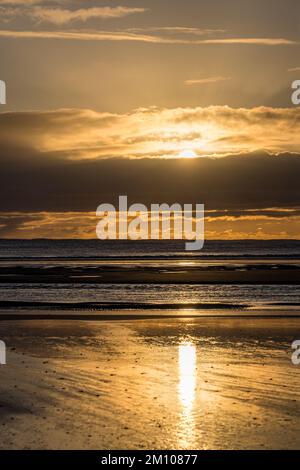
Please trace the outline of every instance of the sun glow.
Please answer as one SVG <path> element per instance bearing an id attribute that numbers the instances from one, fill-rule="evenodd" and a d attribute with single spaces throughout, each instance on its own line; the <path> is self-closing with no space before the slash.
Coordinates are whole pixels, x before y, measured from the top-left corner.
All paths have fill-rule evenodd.
<path id="1" fill-rule="evenodd" d="M 180 158 L 196 158 L 197 156 L 196 152 L 194 150 L 190 149 L 186 149 L 182 151 L 181 151 L 179 155 Z"/>

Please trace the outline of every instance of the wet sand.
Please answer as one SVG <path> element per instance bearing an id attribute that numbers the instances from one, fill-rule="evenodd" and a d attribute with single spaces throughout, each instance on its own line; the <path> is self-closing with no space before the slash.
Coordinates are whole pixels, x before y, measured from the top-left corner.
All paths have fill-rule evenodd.
<path id="1" fill-rule="evenodd" d="M 254 449 L 300 449 L 300 368 L 291 364 L 291 342 L 300 338 L 300 318 L 165 318 L 128 320 L 124 315 L 124 319 L 95 321 L 71 320 L 13 320 L 0 322 L 0 338 L 5 340 L 8 348 L 7 365 L 0 367 L 0 448 L 5 449 Z"/>

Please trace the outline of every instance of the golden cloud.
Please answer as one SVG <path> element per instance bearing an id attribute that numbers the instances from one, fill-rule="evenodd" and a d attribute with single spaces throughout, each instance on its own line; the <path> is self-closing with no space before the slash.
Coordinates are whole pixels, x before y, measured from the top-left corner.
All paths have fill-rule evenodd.
<path id="1" fill-rule="evenodd" d="M 202 39 L 190 39 L 179 37 L 159 36 L 157 35 L 132 33 L 128 30 L 120 31 L 96 31 L 92 30 L 86 31 L 80 31 L 76 30 L 70 31 L 40 31 L 24 30 L 20 31 L 14 30 L 0 30 L 0 37 L 20 39 L 59 39 L 70 40 L 93 41 L 120 41 L 139 42 L 157 44 L 171 44 L 194 45 L 251 45 L 274 46 L 286 46 L 299 45 L 299 41 L 296 41 L 284 38 L 266 38 L 256 37 L 248 38 L 244 37 L 230 38 Z"/>
<path id="2" fill-rule="evenodd" d="M 65 238 L 92 239 L 96 238 L 95 226 L 99 220 L 93 212 L 37 212 L 33 213 L 11 212 L 0 212 L 0 238 L 20 238 L 24 239 L 39 238 L 56 238 L 61 239 Z M 288 217 L 283 217 L 279 219 L 273 219 L 266 216 L 254 217 L 242 217 L 215 218 L 213 217 L 207 217 L 205 223 L 205 239 L 243 239 L 247 238 L 258 239 L 300 239 L 300 234 L 299 230 L 300 222 L 300 216 L 292 218 Z"/>
<path id="3" fill-rule="evenodd" d="M 151 157 L 156 158 L 176 158 L 186 149 L 194 151 L 197 156 L 224 156 L 231 153 L 251 152 L 260 148 L 273 152 L 298 152 L 300 148 L 300 135 L 298 131 L 300 120 L 300 108 L 277 108 L 259 107 L 250 109 L 244 108 L 236 109 L 225 106 L 212 106 L 205 108 L 186 108 L 162 109 L 154 107 L 137 109 L 125 114 L 104 113 L 81 109 L 63 109 L 51 111 L 14 112 L 0 113 L 0 143 L 7 145 L 9 143 L 30 148 L 43 152 L 58 152 L 62 159 L 92 159 L 116 157 L 133 158 Z"/>
<path id="4" fill-rule="evenodd" d="M 72 10 L 61 8 L 51 8 L 39 6 L 34 6 L 31 8 L 14 7 L 5 7 L 0 9 L 0 18 L 7 20 L 12 20 L 20 16 L 25 16 L 39 23 L 44 22 L 51 23 L 57 25 L 62 25 L 74 21 L 80 21 L 85 22 L 90 19 L 97 18 L 103 19 L 120 18 L 133 14 L 143 13 L 147 10 L 143 8 L 133 8 L 124 6 L 112 7 L 97 7 L 83 8 Z M 26 5 L 25 3 L 21 5 Z"/>

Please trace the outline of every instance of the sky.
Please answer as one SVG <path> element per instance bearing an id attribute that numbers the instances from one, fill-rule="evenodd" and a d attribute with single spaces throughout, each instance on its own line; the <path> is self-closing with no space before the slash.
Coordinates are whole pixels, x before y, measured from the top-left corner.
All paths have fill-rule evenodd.
<path id="1" fill-rule="evenodd" d="M 300 238 L 300 193 L 298 179 L 300 164 L 300 108 L 291 103 L 291 83 L 300 78 L 300 5 L 298 0 L 97 0 L 0 0 L 0 77 L 7 85 L 7 105 L 0 105 L 0 238 L 95 238 L 96 208 L 103 202 L 116 202 L 120 194 L 127 194 L 130 202 L 153 203 L 204 203 L 206 207 L 206 238 Z"/>

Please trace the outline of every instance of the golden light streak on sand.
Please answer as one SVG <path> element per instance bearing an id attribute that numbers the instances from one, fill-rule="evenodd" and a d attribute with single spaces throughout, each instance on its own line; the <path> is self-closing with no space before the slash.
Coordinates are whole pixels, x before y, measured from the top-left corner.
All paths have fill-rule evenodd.
<path id="1" fill-rule="evenodd" d="M 196 346 L 191 343 L 193 342 L 185 341 L 179 345 L 178 354 L 178 371 L 179 377 L 178 390 L 178 394 L 181 405 L 181 411 L 179 435 L 180 445 L 183 448 L 192 447 L 195 437 L 195 431 L 194 410 L 196 391 L 196 379 L 197 357 Z"/>

